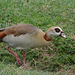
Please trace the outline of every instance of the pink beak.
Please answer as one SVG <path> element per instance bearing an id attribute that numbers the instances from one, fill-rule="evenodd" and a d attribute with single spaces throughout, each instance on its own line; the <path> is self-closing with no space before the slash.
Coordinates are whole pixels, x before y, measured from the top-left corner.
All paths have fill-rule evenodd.
<path id="1" fill-rule="evenodd" d="M 60 36 L 64 38 L 67 38 L 63 32 L 61 32 Z"/>

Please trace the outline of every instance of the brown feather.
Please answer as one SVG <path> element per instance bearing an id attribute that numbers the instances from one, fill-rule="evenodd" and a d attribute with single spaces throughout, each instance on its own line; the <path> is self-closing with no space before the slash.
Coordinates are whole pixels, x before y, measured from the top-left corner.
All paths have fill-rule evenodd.
<path id="1" fill-rule="evenodd" d="M 49 38 L 45 32 L 44 39 L 47 41 L 51 41 L 52 39 L 50 36 Z"/>
<path id="2" fill-rule="evenodd" d="M 0 34 L 0 39 L 1 39 L 6 36 L 5 32 L 3 31 L 1 31 Z"/>
<path id="3" fill-rule="evenodd" d="M 49 38 L 47 34 L 50 30 L 51 31 L 53 30 L 51 29 L 55 27 L 50 27 L 52 28 L 49 28 L 46 32 L 44 36 L 44 39 L 47 41 L 51 41 L 52 39 L 50 36 Z"/>
<path id="4" fill-rule="evenodd" d="M 14 34 L 14 36 L 25 35 L 23 34 L 30 33 L 30 34 L 36 32 L 39 28 L 36 27 L 28 24 L 21 24 L 19 25 L 11 26 L 11 27 L 5 30 L 5 32 L 7 35 Z"/>

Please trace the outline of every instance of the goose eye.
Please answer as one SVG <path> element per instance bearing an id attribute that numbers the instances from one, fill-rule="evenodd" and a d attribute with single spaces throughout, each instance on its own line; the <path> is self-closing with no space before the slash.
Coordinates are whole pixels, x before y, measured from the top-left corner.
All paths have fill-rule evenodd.
<path id="1" fill-rule="evenodd" d="M 56 33 L 57 32 L 60 32 L 60 29 L 59 28 L 55 28 Z"/>

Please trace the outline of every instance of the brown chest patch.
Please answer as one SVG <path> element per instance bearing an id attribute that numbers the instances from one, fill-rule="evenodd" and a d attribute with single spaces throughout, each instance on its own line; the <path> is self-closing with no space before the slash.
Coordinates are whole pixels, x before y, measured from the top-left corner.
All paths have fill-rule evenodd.
<path id="1" fill-rule="evenodd" d="M 43 36 L 46 41 L 51 41 L 52 39 L 52 38 L 47 36 L 47 34 L 46 34 Z"/>

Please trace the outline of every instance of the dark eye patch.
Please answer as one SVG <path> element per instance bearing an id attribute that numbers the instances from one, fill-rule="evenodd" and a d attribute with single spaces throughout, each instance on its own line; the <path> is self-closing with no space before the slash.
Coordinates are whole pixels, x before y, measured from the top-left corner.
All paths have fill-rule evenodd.
<path id="1" fill-rule="evenodd" d="M 57 32 L 60 32 L 60 29 L 59 28 L 55 28 L 56 33 Z"/>

